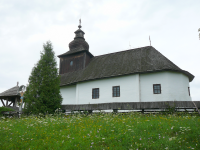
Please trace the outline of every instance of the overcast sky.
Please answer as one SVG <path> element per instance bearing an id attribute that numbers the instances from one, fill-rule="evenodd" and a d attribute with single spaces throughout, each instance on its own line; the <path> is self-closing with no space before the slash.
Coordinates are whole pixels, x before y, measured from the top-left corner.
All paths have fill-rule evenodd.
<path id="1" fill-rule="evenodd" d="M 95 56 L 134 48 L 148 46 L 149 45 L 149 36 L 150 34 L 152 46 L 182 69 L 190 72 L 195 76 L 194 80 L 190 83 L 192 100 L 200 100 L 200 43 L 198 30 L 200 27 L 200 0 L 66 0 L 34 0 L 30 1 L 22 0 L 0 0 L 0 79 L 0 93 L 16 85 L 18 80 L 20 85 L 26 85 L 32 69 L 39 59 L 44 43 L 49 40 L 53 43 L 54 49 L 56 56 L 66 52 L 69 50 L 68 44 L 74 39 L 74 33 L 78 28 L 80 17 L 82 21 L 82 29 L 85 33 L 85 38 L 90 47 L 90 52 Z M 57 57 L 57 62 L 59 66 L 59 60 Z"/>

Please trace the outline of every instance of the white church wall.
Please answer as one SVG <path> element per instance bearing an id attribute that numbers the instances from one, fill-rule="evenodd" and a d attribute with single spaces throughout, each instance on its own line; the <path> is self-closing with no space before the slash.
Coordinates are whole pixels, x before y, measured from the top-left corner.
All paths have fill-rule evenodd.
<path id="1" fill-rule="evenodd" d="M 164 72 L 150 73 L 146 74 L 142 74 L 140 75 L 141 95 L 141 100 L 142 102 L 159 101 L 189 101 L 192 99 L 191 98 L 188 93 L 189 81 L 188 77 L 181 73 L 175 72 L 166 71 Z M 161 84 L 161 94 L 154 94 L 153 91 L 153 84 Z"/>
<path id="2" fill-rule="evenodd" d="M 171 71 L 172 77 L 168 79 L 169 83 L 172 83 L 170 84 L 175 86 L 171 86 L 170 90 L 169 88 L 169 93 L 172 93 L 168 95 L 170 100 L 181 101 L 189 101 L 191 100 L 191 96 L 189 96 L 188 87 L 190 87 L 189 84 L 189 80 L 187 76 L 183 74 L 174 72 L 172 72 Z"/>
<path id="3" fill-rule="evenodd" d="M 116 77 L 105 79 L 98 80 L 85 82 L 79 83 L 77 84 L 78 88 L 78 98 L 76 103 L 79 104 L 90 104 L 101 103 L 120 102 L 139 102 L 139 83 L 138 76 L 140 75 L 127 75 L 129 76 Z M 112 94 L 112 87 L 114 86 L 120 86 L 120 97 L 113 97 Z M 92 99 L 92 89 L 94 88 L 99 88 L 99 98 L 97 99 Z"/>
<path id="4" fill-rule="evenodd" d="M 189 81 L 188 77 L 182 73 L 166 71 L 164 72 L 151 73 L 141 74 L 137 74 L 125 76 L 96 80 L 91 81 L 83 82 L 73 85 L 61 87 L 61 92 L 63 99 L 63 104 L 91 104 L 100 103 L 123 102 L 140 102 L 173 101 L 190 101 L 191 99 L 188 93 Z M 112 97 L 112 86 L 120 86 L 120 97 Z M 161 94 L 153 94 L 153 84 L 161 84 Z M 92 88 L 99 88 L 99 99 L 92 99 Z"/>
<path id="5" fill-rule="evenodd" d="M 76 85 L 70 85 L 68 86 L 60 87 L 60 90 L 63 100 L 62 104 L 76 104 Z"/>

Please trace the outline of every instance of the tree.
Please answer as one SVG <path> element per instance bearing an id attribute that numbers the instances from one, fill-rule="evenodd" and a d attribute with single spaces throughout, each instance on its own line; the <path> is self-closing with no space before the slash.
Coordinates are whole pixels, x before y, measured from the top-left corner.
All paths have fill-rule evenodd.
<path id="1" fill-rule="evenodd" d="M 24 110 L 26 113 L 31 112 L 35 114 L 42 113 L 46 113 L 48 110 L 48 113 L 54 113 L 54 111 L 58 108 L 60 108 L 62 101 L 62 96 L 61 98 L 59 83 L 60 85 L 60 80 L 58 72 L 57 65 L 55 57 L 55 53 L 54 53 L 52 44 L 49 40 L 43 46 L 43 52 L 40 53 L 40 59 L 37 63 L 33 68 L 31 74 L 29 78 L 29 84 L 26 91 L 24 96 L 25 98 L 26 105 L 26 109 Z"/>

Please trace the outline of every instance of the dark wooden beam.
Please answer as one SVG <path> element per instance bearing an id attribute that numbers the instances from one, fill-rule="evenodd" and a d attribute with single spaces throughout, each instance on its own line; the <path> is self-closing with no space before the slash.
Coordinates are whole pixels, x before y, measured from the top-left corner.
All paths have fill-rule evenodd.
<path id="1" fill-rule="evenodd" d="M 192 101 L 194 105 L 195 106 L 197 111 L 198 111 L 198 112 L 200 116 L 200 112 L 197 106 L 194 101 Z"/>
<path id="2" fill-rule="evenodd" d="M 15 97 L 15 101 L 13 107 L 16 107 L 17 103 L 17 97 Z"/>
<path id="3" fill-rule="evenodd" d="M 8 97 L 6 100 L 6 106 L 8 106 Z"/>
<path id="4" fill-rule="evenodd" d="M 4 107 L 5 107 L 5 105 L 2 99 L 1 100 L 1 101 Z"/>
<path id="5" fill-rule="evenodd" d="M 9 106 L 14 102 L 9 102 L 11 103 L 7 106 Z"/>

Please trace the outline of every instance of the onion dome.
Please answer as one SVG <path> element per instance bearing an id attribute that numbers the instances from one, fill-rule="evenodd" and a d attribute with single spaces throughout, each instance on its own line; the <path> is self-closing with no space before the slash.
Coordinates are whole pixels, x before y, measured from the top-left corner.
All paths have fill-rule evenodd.
<path id="1" fill-rule="evenodd" d="M 80 28 L 73 33 L 75 33 L 75 37 L 73 41 L 69 43 L 69 48 L 71 52 L 74 51 L 74 52 L 77 51 L 88 50 L 89 52 L 89 46 L 87 42 L 85 41 L 84 34 L 85 34 L 81 29 L 82 25 L 81 27 L 81 23 L 78 27 Z"/>

